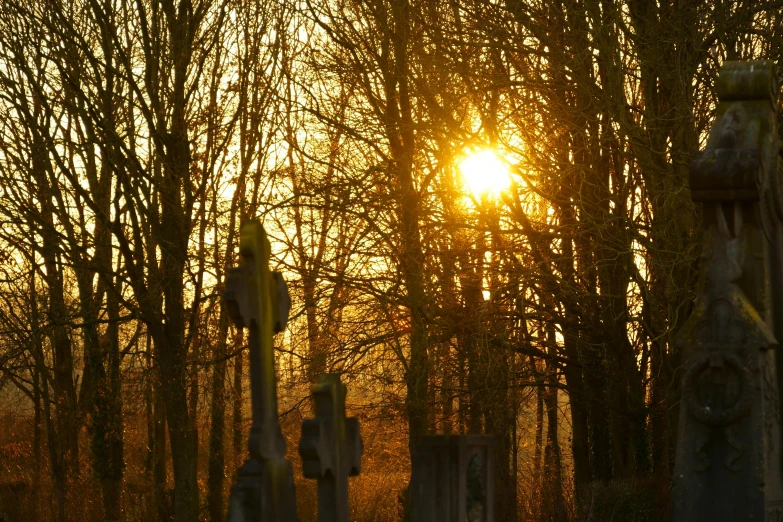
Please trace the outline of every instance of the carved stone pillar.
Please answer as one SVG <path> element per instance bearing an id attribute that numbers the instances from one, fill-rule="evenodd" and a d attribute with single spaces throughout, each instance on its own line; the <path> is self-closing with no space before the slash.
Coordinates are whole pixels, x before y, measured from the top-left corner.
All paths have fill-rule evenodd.
<path id="1" fill-rule="evenodd" d="M 691 187 L 694 201 L 703 203 L 704 236 L 700 290 L 694 311 L 677 338 L 678 347 L 684 351 L 683 389 L 672 497 L 672 522 L 725 521 L 782 521 L 780 401 L 776 363 L 781 307 L 781 219 L 783 212 L 778 161 L 779 147 L 775 113 L 777 92 L 774 68 L 767 62 L 727 62 L 722 69 L 717 86 L 720 102 L 705 150 L 695 155 L 691 167 Z"/>

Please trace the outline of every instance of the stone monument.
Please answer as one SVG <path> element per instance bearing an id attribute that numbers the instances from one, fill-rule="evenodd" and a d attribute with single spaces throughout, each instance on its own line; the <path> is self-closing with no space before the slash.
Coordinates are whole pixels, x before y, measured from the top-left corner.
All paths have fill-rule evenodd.
<path id="1" fill-rule="evenodd" d="M 412 512 L 412 522 L 494 522 L 494 442 L 492 436 L 466 435 L 430 435 L 423 438 L 412 456 L 411 498 Z"/>
<path id="2" fill-rule="evenodd" d="M 273 335 L 285 329 L 291 303 L 282 274 L 269 271 L 270 245 L 261 223 L 255 220 L 242 225 L 239 250 L 244 263 L 239 267 L 232 269 L 227 278 L 223 301 L 229 315 L 238 328 L 249 328 L 249 343 L 252 422 L 248 444 L 249 458 L 238 471 L 237 484 L 232 488 L 227 522 L 297 522 L 294 485 L 291 464 L 285 457 L 286 446 L 278 420 Z M 321 375 L 312 393 L 317 417 L 303 421 L 299 452 L 302 457 L 304 477 L 318 479 L 318 518 L 320 522 L 348 522 L 348 476 L 360 474 L 362 445 L 357 418 L 345 418 L 346 388 L 337 374 Z"/>
<path id="3" fill-rule="evenodd" d="M 320 375 L 312 393 L 316 418 L 303 420 L 302 435 L 299 446 L 299 453 L 302 459 L 304 477 L 318 480 L 318 522 L 349 522 L 348 497 L 348 477 L 358 475 L 361 467 L 362 441 L 360 436 L 358 418 L 345 418 L 345 403 L 346 387 L 335 373 Z"/>
<path id="4" fill-rule="evenodd" d="M 783 215 L 783 193 L 778 162 L 780 147 L 776 123 L 777 88 L 774 67 L 766 62 L 727 62 L 721 69 L 716 88 L 720 101 L 705 150 L 696 154 L 692 162 L 690 182 L 693 200 L 702 204 L 704 225 L 702 268 L 698 298 L 692 314 L 678 336 L 677 343 L 684 353 L 683 387 L 672 494 L 672 522 L 783 521 L 783 486 L 781 478 L 781 443 L 778 339 L 783 335 L 783 276 L 781 222 Z"/>
<path id="5" fill-rule="evenodd" d="M 285 458 L 286 446 L 278 420 L 276 382 L 274 365 L 273 334 L 284 330 L 291 304 L 282 275 L 269 271 L 270 245 L 261 223 L 254 220 L 242 225 L 240 241 L 240 253 L 244 263 L 229 273 L 224 294 L 224 303 L 233 322 L 240 328 L 248 328 L 251 386 L 252 424 L 248 444 L 249 458 L 238 471 L 237 483 L 232 489 L 229 504 L 228 522 L 297 522 L 293 476 L 290 462 Z"/>

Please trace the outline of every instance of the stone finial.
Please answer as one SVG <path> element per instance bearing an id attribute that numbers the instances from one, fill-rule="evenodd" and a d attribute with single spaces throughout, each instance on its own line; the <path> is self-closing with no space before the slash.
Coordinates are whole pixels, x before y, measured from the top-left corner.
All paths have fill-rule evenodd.
<path id="1" fill-rule="evenodd" d="M 716 84 L 716 90 L 720 101 L 751 100 L 761 99 L 775 103 L 777 99 L 778 88 L 774 65 L 769 61 L 752 61 L 746 62 L 731 61 L 723 63 Z"/>

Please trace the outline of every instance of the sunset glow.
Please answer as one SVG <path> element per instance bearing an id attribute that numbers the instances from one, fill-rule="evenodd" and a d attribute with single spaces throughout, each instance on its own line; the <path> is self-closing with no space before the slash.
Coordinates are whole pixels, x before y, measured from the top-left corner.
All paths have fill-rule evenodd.
<path id="1" fill-rule="evenodd" d="M 497 153 L 491 150 L 484 149 L 470 153 L 459 164 L 459 170 L 467 187 L 476 197 L 487 196 L 496 197 L 510 186 L 510 178 L 507 166 Z"/>

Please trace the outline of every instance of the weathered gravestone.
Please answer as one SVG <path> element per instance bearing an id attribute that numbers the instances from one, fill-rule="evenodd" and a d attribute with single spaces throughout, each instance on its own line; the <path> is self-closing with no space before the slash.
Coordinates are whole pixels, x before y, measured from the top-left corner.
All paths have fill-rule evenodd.
<path id="1" fill-rule="evenodd" d="M 778 385 L 778 341 L 783 333 L 783 277 L 781 223 L 783 212 L 776 113 L 777 88 L 774 68 L 767 62 L 727 62 L 721 70 L 717 85 L 720 102 L 705 150 L 693 158 L 690 181 L 694 201 L 703 204 L 704 234 L 700 291 L 693 313 L 682 329 L 677 341 L 685 356 L 682 396 L 672 496 L 672 522 L 723 521 L 783 521 L 783 493 L 781 474 L 780 392 Z"/>
<path id="2" fill-rule="evenodd" d="M 258 221 L 250 221 L 241 227 L 240 252 L 244 264 L 231 270 L 226 282 L 224 301 L 231 318 L 238 327 L 249 329 L 252 423 L 248 446 L 250 457 L 238 471 L 237 483 L 232 489 L 229 505 L 228 522 L 262 521 L 297 522 L 295 496 L 291 464 L 285 457 L 286 445 L 278 422 L 276 384 L 274 365 L 273 334 L 284 329 L 291 303 L 282 276 L 269 271 L 270 245 L 263 228 Z"/>
<path id="3" fill-rule="evenodd" d="M 494 522 L 494 442 L 492 436 L 464 435 L 433 435 L 424 437 L 412 456 L 411 498 L 412 508 L 412 522 Z"/>
<path id="4" fill-rule="evenodd" d="M 318 480 L 318 522 L 349 522 L 348 502 L 348 476 L 358 475 L 361 468 L 362 441 L 360 437 L 358 418 L 345 418 L 345 402 L 346 388 L 337 374 L 320 375 L 312 393 L 314 401 L 316 418 L 303 420 L 299 452 L 303 462 L 303 473 L 306 478 L 312 478 Z"/>

